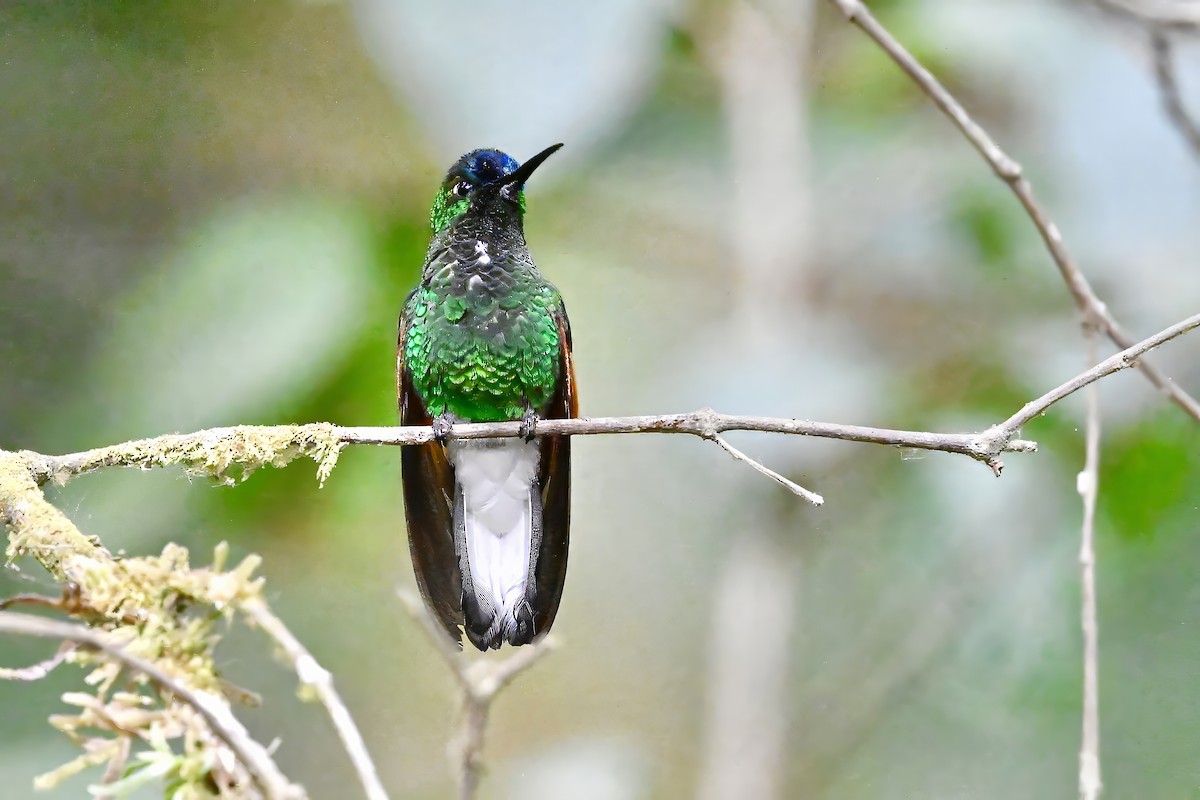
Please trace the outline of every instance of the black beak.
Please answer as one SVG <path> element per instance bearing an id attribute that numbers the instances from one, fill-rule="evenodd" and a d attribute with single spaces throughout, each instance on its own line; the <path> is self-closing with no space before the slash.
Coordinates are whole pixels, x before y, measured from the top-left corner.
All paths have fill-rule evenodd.
<path id="1" fill-rule="evenodd" d="M 563 147 L 563 143 L 557 143 L 545 149 L 526 161 L 515 171 L 505 178 L 504 187 L 510 187 L 521 188 L 532 173 L 550 156 Z"/>

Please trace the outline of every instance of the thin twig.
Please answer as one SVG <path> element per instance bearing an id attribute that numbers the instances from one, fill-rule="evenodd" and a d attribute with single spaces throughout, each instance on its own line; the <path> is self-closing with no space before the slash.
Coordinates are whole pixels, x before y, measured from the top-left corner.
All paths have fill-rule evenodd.
<path id="1" fill-rule="evenodd" d="M 64 622 L 0 610 L 0 632 L 73 642 L 80 646 L 98 650 L 136 672 L 142 673 L 156 686 L 194 709 L 218 737 L 228 745 L 269 800 L 300 800 L 306 796 L 303 788 L 291 783 L 274 762 L 266 748 L 253 739 L 225 704 L 215 696 L 186 686 L 151 663 L 130 653 L 88 628 Z"/>
<path id="2" fill-rule="evenodd" d="M 345 750 L 352 762 L 368 800 L 387 800 L 387 796 L 364 740 L 349 711 L 336 690 L 331 673 L 320 665 L 312 655 L 277 616 L 261 601 L 253 600 L 241 605 L 242 612 L 276 642 L 295 671 L 302 685 L 311 688 L 317 698 L 326 709 Z"/>
<path id="3" fill-rule="evenodd" d="M 1023 176 L 1022 166 L 1000 148 L 985 130 L 973 120 L 962 105 L 871 13 L 861 0 L 827 0 L 880 47 L 921 89 L 954 124 L 990 166 L 995 174 L 1008 185 L 1037 229 L 1087 325 L 1100 330 L 1119 347 L 1128 348 L 1135 343 L 1099 298 L 1065 246 L 1060 230 L 1037 198 L 1028 179 Z M 1178 387 L 1171 379 L 1147 361 L 1137 365 L 1147 379 L 1194 419 L 1200 422 L 1200 402 Z"/>
<path id="4" fill-rule="evenodd" d="M 1200 28 L 1200 3 L 1175 0 L 1096 0 L 1097 4 L 1103 9 L 1145 24 L 1176 29 Z"/>
<path id="5" fill-rule="evenodd" d="M 1024 424 L 1041 414 L 1048 408 L 1066 397 L 1103 378 L 1121 370 L 1136 366 L 1140 363 L 1140 357 L 1149 351 L 1200 326 L 1200 314 L 1196 314 L 1112 356 L 1027 404 L 1019 411 L 998 427 L 1013 434 Z"/>
<path id="6" fill-rule="evenodd" d="M 1176 72 L 1170 35 L 1174 32 L 1200 27 L 1200 4 L 1194 3 L 1189 6 L 1181 3 L 1159 4 L 1145 0 L 1091 0 L 1101 10 L 1112 12 L 1146 31 L 1149 38 L 1155 79 L 1162 105 L 1170 122 L 1196 156 L 1200 158 L 1200 125 L 1186 108 Z"/>
<path id="7" fill-rule="evenodd" d="M 429 615 L 420 600 L 405 590 L 399 590 L 398 596 L 405 609 L 420 625 L 449 668 L 460 688 L 462 701 L 461 723 L 451 755 L 458 773 L 458 800 L 475 800 L 483 770 L 483 754 L 487 724 L 495 697 L 517 677 L 557 646 L 556 640 L 549 635 L 531 646 L 519 648 L 514 654 L 499 662 L 467 660 Z"/>
<path id="8" fill-rule="evenodd" d="M 21 593 L 0 599 L 0 611 L 15 605 L 26 605 L 57 610 L 63 610 L 63 599 L 30 593 Z"/>
<path id="9" fill-rule="evenodd" d="M 476 680 L 476 690 L 480 696 L 490 702 L 497 693 L 507 687 L 517 677 L 558 646 L 558 639 L 548 635 L 531 646 L 521 648 L 501 662 L 476 662 L 480 664 L 486 664 L 487 669 L 483 671 L 483 675 Z"/>
<path id="10" fill-rule="evenodd" d="M 1098 494 L 1101 420 L 1098 385 L 1092 384 L 1087 393 L 1085 466 L 1078 478 L 1078 490 L 1082 497 L 1083 507 L 1083 519 L 1079 560 L 1082 574 L 1081 607 L 1081 620 L 1084 656 L 1084 689 L 1079 781 L 1080 800 L 1097 800 L 1102 788 L 1099 753 L 1098 620 L 1096 602 L 1094 542 L 1095 516 Z M 1094 360 L 1096 353 L 1095 337 L 1089 332 L 1089 360 Z"/>
<path id="11" fill-rule="evenodd" d="M 1200 125 L 1189 113 L 1184 104 L 1175 71 L 1171 43 L 1165 30 L 1161 27 L 1155 27 L 1149 35 L 1153 54 L 1155 76 L 1164 109 L 1169 119 L 1196 156 L 1200 158 Z"/>
<path id="12" fill-rule="evenodd" d="M 797 495 L 815 505 L 819 506 L 824 503 L 824 497 L 809 490 L 767 467 L 760 462 L 750 457 L 732 445 L 721 435 L 717 434 L 714 439 L 723 449 L 736 459 L 749 465 L 757 471 L 779 483 Z"/>
<path id="13" fill-rule="evenodd" d="M 67 655 L 76 648 L 72 643 L 63 643 L 53 656 L 30 666 L 21 668 L 10 668 L 0 667 L 0 680 L 7 680 L 31 682 L 43 679 L 60 664 L 64 661 Z"/>
<path id="14" fill-rule="evenodd" d="M 454 749 L 459 772 L 459 800 L 474 800 L 484 770 L 483 757 L 486 730 L 493 702 L 498 693 L 507 686 L 520 674 L 532 666 L 556 646 L 556 641 L 549 636 L 534 645 L 522 648 L 504 660 L 496 663 L 477 661 L 463 667 L 460 684 L 471 687 L 462 694 L 463 705 L 460 729 Z"/>

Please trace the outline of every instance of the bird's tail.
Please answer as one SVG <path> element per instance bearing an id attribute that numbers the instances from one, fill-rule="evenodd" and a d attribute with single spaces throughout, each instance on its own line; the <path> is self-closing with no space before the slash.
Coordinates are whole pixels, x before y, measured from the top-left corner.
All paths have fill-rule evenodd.
<path id="1" fill-rule="evenodd" d="M 528 644 L 534 637 L 535 570 L 542 537 L 542 502 L 537 479 L 540 455 L 539 443 L 508 439 L 484 439 L 453 442 L 450 451 L 456 477 L 453 519 L 455 546 L 462 577 L 464 624 L 467 636 L 479 650 L 495 649 L 505 642 L 513 645 Z"/>

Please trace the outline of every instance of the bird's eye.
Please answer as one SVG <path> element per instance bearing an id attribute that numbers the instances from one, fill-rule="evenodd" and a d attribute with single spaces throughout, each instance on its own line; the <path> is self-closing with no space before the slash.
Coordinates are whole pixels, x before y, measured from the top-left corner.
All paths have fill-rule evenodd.
<path id="1" fill-rule="evenodd" d="M 471 185 L 466 181 L 462 181 L 453 186 L 452 193 L 457 197 L 465 197 L 472 189 Z"/>

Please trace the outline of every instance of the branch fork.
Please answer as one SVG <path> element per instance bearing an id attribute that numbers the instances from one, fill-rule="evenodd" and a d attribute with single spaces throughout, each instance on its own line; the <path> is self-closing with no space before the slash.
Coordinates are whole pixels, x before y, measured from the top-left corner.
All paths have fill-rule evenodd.
<path id="1" fill-rule="evenodd" d="M 450 746 L 450 757 L 455 766 L 459 781 L 459 800 L 473 800 L 476 796 L 484 767 L 482 758 L 485 734 L 493 701 L 520 674 L 530 668 L 558 645 L 555 637 L 547 636 L 531 646 L 518 648 L 515 653 L 500 661 L 468 659 L 429 615 L 419 599 L 402 588 L 397 594 L 407 613 L 418 623 L 453 675 L 460 690 L 462 707 L 459 730 Z"/>
<path id="2" fill-rule="evenodd" d="M 885 53 L 953 123 L 972 146 L 1010 189 L 1041 236 L 1051 257 L 1086 324 L 1092 325 L 1120 348 L 1132 348 L 1134 341 L 1100 299 L 1066 247 L 1060 230 L 1036 195 L 1030 181 L 1023 176 L 1020 164 L 1005 152 L 969 114 L 960 102 L 876 19 L 865 4 L 859 0 L 828 0 L 848 21 L 859 28 L 882 49 Z M 1196 421 L 1200 422 L 1200 403 L 1151 363 L 1143 361 L 1137 367 L 1147 379 Z M 1103 0 L 1108 6 L 1133 6 L 1130 0 Z M 1200 15 L 1193 10 L 1192 15 L 1200 21 Z"/>

